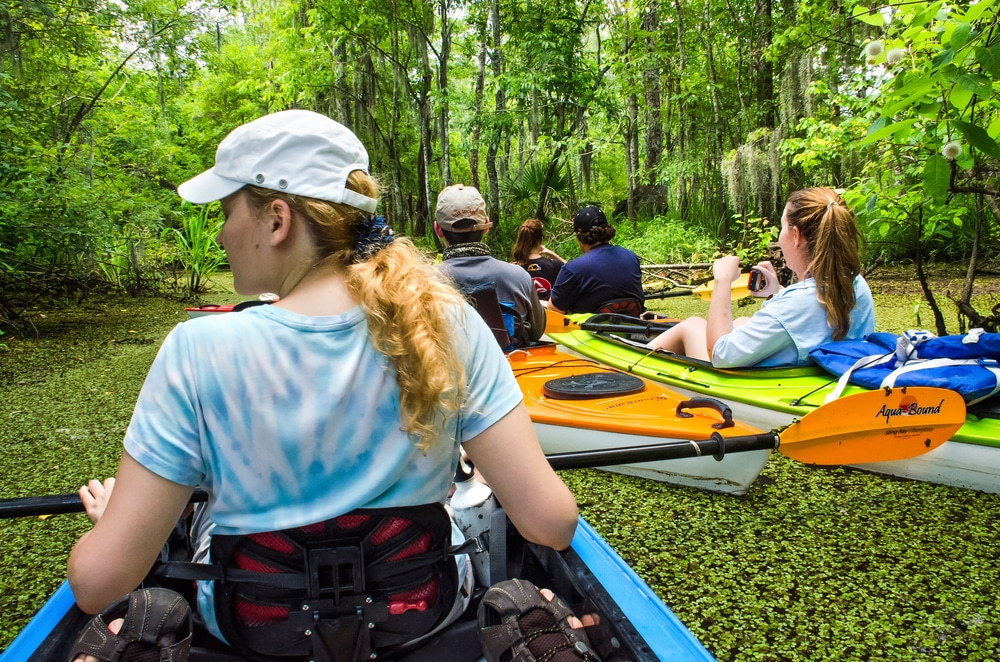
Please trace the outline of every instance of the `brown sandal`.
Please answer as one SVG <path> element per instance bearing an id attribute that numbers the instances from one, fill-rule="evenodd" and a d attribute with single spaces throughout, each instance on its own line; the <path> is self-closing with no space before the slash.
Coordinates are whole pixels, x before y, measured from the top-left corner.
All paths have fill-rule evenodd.
<path id="1" fill-rule="evenodd" d="M 478 614 L 479 636 L 487 662 L 541 662 L 600 661 L 583 630 L 571 628 L 567 619 L 574 614 L 563 600 L 556 596 L 550 601 L 529 581 L 514 579 L 495 584 L 485 594 L 480 604 Z"/>
<path id="2" fill-rule="evenodd" d="M 136 591 L 112 603 L 91 620 L 81 633 L 73 646 L 72 661 L 80 654 L 90 655 L 104 662 L 186 662 L 190 651 L 192 635 L 192 621 L 190 608 L 182 596 L 170 590 L 159 588 L 150 588 Z M 108 628 L 108 624 L 116 618 L 125 618 L 119 633 L 113 634 Z"/>

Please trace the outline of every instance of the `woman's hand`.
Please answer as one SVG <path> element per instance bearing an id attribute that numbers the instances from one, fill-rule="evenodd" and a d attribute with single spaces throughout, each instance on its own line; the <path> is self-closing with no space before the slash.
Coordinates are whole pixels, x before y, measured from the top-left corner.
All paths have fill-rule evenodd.
<path id="1" fill-rule="evenodd" d="M 540 256 L 546 258 L 556 260 L 564 263 L 567 261 L 553 251 L 542 245 L 539 252 Z"/>
<path id="2" fill-rule="evenodd" d="M 740 277 L 740 271 L 739 258 L 735 255 L 728 255 L 716 260 L 713 265 L 713 275 L 716 285 L 724 283 L 729 285 Z"/>
<path id="3" fill-rule="evenodd" d="M 757 264 L 754 268 L 762 272 L 765 280 L 765 286 L 759 290 L 752 292 L 755 297 L 768 297 L 778 293 L 781 288 L 776 271 L 772 264 L 768 261 L 764 261 Z"/>
<path id="4" fill-rule="evenodd" d="M 114 488 L 115 481 L 115 477 L 109 477 L 102 483 L 97 480 L 90 480 L 86 486 L 80 488 L 78 492 L 86 513 L 92 524 L 95 526 L 103 514 Z"/>

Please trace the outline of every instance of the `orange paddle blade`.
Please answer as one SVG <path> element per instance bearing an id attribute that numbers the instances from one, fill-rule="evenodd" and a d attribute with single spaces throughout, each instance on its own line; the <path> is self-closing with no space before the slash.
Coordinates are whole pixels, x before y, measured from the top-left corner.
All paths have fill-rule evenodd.
<path id="1" fill-rule="evenodd" d="M 825 465 L 867 463 L 909 458 L 925 453 L 947 441 L 965 422 L 966 408 L 963 398 L 952 390 L 927 387 L 899 387 L 855 394 L 825 404 L 779 432 L 780 441 L 779 452 L 800 462 Z"/>

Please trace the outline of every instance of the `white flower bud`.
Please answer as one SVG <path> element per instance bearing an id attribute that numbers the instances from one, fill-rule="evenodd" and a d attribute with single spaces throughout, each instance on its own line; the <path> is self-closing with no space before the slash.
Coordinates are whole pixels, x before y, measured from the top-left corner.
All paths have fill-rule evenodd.
<path id="1" fill-rule="evenodd" d="M 903 61 L 906 55 L 906 51 L 901 48 L 895 48 L 887 51 L 886 58 L 887 64 L 891 66 L 896 65 Z"/>
<path id="2" fill-rule="evenodd" d="M 883 44 L 881 40 L 876 40 L 867 44 L 865 51 L 868 58 L 876 58 L 883 53 L 884 49 Z"/>
<path id="3" fill-rule="evenodd" d="M 950 141 L 943 146 L 941 152 L 944 157 L 949 161 L 953 161 L 959 157 L 962 153 L 962 147 L 960 143 L 956 141 Z"/>

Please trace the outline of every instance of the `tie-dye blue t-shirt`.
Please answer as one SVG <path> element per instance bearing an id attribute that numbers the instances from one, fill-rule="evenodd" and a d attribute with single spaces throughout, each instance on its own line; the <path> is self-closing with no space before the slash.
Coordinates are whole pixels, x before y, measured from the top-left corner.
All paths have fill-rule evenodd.
<path id="1" fill-rule="evenodd" d="M 453 346 L 465 362 L 467 383 L 461 415 L 447 424 L 445 437 L 432 443 L 425 457 L 401 429 L 398 388 L 393 367 L 371 344 L 366 319 L 359 307 L 337 316 L 308 317 L 273 306 L 257 306 L 238 313 L 198 318 L 176 326 L 166 338 L 143 385 L 125 440 L 125 449 L 139 464 L 174 483 L 203 486 L 211 494 L 207 512 L 218 534 L 244 534 L 296 527 L 328 519 L 360 507 L 375 508 L 443 502 L 452 483 L 461 442 L 476 437 L 512 410 L 522 398 L 507 362 L 486 324 L 467 304 L 455 324 Z"/>
<path id="2" fill-rule="evenodd" d="M 144 467 L 175 483 L 202 486 L 211 493 L 209 512 L 219 534 L 242 534 L 294 527 L 317 522 L 360 507 L 375 508 L 445 501 L 458 456 L 458 443 L 480 434 L 516 406 L 522 397 L 507 362 L 479 315 L 466 306 L 463 324 L 456 324 L 454 347 L 466 361 L 467 385 L 457 441 L 453 437 L 457 422 L 448 422 L 449 438 L 435 441 L 425 457 L 400 428 L 398 387 L 389 360 L 373 348 L 360 307 L 337 316 L 307 317 L 273 306 L 259 306 L 238 313 L 199 318 L 177 326 L 166 338 L 143 385 L 125 440 L 125 450 Z"/>

